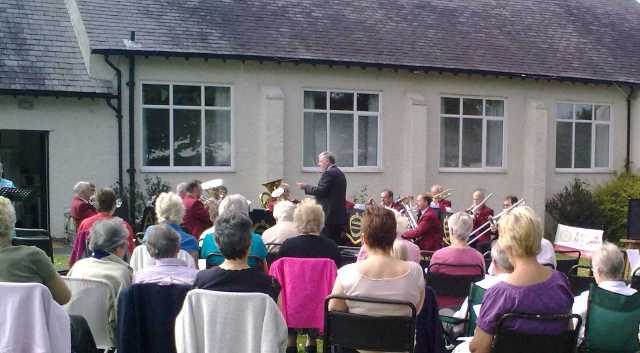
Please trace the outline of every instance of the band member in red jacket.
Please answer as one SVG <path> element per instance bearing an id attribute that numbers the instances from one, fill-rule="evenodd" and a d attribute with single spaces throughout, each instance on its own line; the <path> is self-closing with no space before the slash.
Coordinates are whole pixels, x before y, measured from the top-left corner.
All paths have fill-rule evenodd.
<path id="1" fill-rule="evenodd" d="M 200 199 L 202 192 L 199 181 L 195 180 L 190 182 L 189 182 L 185 189 L 185 195 L 183 198 L 183 203 L 185 207 L 185 214 L 181 226 L 190 234 L 199 240 L 201 233 L 212 226 L 208 210 Z"/>
<path id="2" fill-rule="evenodd" d="M 76 184 L 73 189 L 74 194 L 71 203 L 70 215 L 74 220 L 76 231 L 84 219 L 85 219 L 97 214 L 96 208 L 89 201 L 91 197 L 95 194 L 95 185 L 88 182 L 81 181 Z"/>
<path id="3" fill-rule="evenodd" d="M 432 207 L 436 207 L 440 209 L 441 212 L 444 216 L 447 212 L 451 213 L 452 204 L 450 200 L 441 198 L 434 198 Z M 431 194 L 435 196 L 442 193 L 444 190 L 442 186 L 437 184 L 433 184 L 431 188 Z"/>
<path id="4" fill-rule="evenodd" d="M 474 210 L 473 214 L 474 220 L 474 230 L 475 230 L 483 225 L 488 222 L 490 217 L 494 216 L 494 211 L 485 204 L 480 205 L 482 206 L 477 207 L 485 198 L 484 192 L 480 190 L 476 190 L 473 194 L 473 203 L 472 207 Z M 493 232 L 489 231 L 471 245 L 480 251 L 490 249 L 490 245 L 492 238 Z M 489 225 L 487 225 L 477 233 L 476 236 L 487 229 L 489 229 Z"/>
<path id="5" fill-rule="evenodd" d="M 432 200 L 432 196 L 431 193 L 426 193 L 416 195 L 416 204 L 421 212 L 420 217 L 417 222 L 417 228 L 406 231 L 402 236 L 403 238 L 412 240 L 419 246 L 421 250 L 435 251 L 441 248 L 443 233 L 443 229 L 442 224 L 437 214 L 437 211 L 429 206 Z"/>

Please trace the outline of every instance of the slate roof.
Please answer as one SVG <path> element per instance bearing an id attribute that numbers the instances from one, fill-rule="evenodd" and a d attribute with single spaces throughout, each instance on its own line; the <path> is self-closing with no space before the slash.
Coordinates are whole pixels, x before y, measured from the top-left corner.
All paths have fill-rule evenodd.
<path id="1" fill-rule="evenodd" d="M 55 91 L 62 95 L 105 95 L 111 93 L 111 82 L 91 79 L 88 75 L 64 0 L 0 0 L 0 92 L 21 94 L 26 91 L 39 94 L 51 94 Z"/>
<path id="2" fill-rule="evenodd" d="M 634 0 L 267 0 L 77 0 L 94 53 L 123 52 L 130 31 L 135 31 L 140 53 L 199 53 L 212 56 L 258 58 L 315 62 L 358 63 L 396 67 L 471 71 L 492 73 L 525 74 L 529 76 L 569 78 L 609 82 L 640 83 L 640 3 Z"/>

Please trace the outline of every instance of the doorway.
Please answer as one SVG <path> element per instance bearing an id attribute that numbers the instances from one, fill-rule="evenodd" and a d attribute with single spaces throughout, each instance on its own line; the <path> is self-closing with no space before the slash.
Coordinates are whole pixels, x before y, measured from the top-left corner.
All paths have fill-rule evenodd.
<path id="1" fill-rule="evenodd" d="M 24 200 L 14 202 L 16 213 L 16 228 L 30 228 L 50 230 L 49 215 L 48 144 L 49 131 L 13 130 L 0 130 L 0 160 L 4 167 L 4 177 L 14 182 L 16 188 L 30 190 L 30 196 Z"/>

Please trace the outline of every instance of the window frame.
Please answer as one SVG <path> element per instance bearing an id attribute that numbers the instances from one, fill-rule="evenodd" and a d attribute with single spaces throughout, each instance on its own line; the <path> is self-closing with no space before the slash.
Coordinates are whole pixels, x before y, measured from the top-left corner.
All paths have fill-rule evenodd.
<path id="1" fill-rule="evenodd" d="M 583 101 L 559 100 L 554 103 L 553 108 L 553 120 L 554 124 L 553 129 L 554 133 L 553 136 L 554 156 L 553 160 L 555 172 L 559 174 L 586 173 L 613 173 L 612 165 L 613 155 L 614 121 L 614 103 L 605 103 L 594 101 L 589 102 Z M 591 151 L 590 155 L 591 159 L 591 168 L 557 168 L 557 161 L 558 156 L 557 149 L 557 128 L 559 122 L 572 123 L 571 164 L 575 165 L 575 138 L 576 122 L 583 124 L 591 124 Z M 595 125 L 609 125 L 609 130 L 608 163 L 608 167 L 595 167 L 596 131 Z M 593 120 L 576 120 L 576 105 L 592 105 L 592 116 Z M 559 104 L 570 104 L 573 106 L 572 113 L 572 119 L 558 119 L 558 108 Z M 609 121 L 597 121 L 595 116 L 596 112 L 595 107 L 597 105 L 609 107 Z"/>
<path id="2" fill-rule="evenodd" d="M 438 119 L 438 137 L 439 141 L 438 164 L 438 169 L 441 172 L 454 173 L 506 173 L 507 169 L 508 123 L 507 118 L 508 116 L 507 97 L 501 96 L 484 96 L 445 94 L 439 95 L 439 103 L 437 115 Z M 482 119 L 482 167 L 462 167 L 463 121 L 464 118 Z M 458 167 L 441 167 L 440 153 L 443 147 L 443 141 L 440 141 L 442 134 L 441 130 L 442 126 L 442 118 L 457 118 L 460 122 L 459 134 L 458 159 Z M 487 121 L 502 121 L 502 165 L 499 167 L 486 166 L 486 160 L 487 136 Z M 463 99 L 481 99 L 483 102 L 482 115 L 463 115 Z M 503 102 L 503 117 L 486 115 L 486 100 L 499 100 Z M 459 114 L 446 114 L 442 113 L 442 102 L 443 98 L 452 98 L 459 99 Z"/>
<path id="3" fill-rule="evenodd" d="M 203 82 L 169 81 L 138 80 L 139 124 L 138 123 L 139 130 L 139 153 L 140 159 L 139 163 L 141 172 L 176 172 L 181 173 L 204 172 L 235 172 L 235 97 L 234 86 L 229 83 Z M 205 119 L 206 111 L 217 110 L 229 111 L 230 119 L 230 166 L 204 166 L 206 157 L 203 149 L 201 154 L 202 164 L 198 166 L 148 166 L 144 165 L 144 108 L 169 109 L 169 116 L 170 164 L 174 162 L 174 129 L 173 125 L 174 113 L 174 109 L 189 110 L 199 110 L 201 113 L 201 139 L 203 148 L 205 142 Z M 201 106 L 182 106 L 173 104 L 173 85 L 200 86 L 201 94 Z M 143 99 L 143 87 L 145 84 L 154 85 L 169 85 L 169 105 L 158 105 L 144 104 Z M 228 108 L 224 107 L 211 107 L 205 106 L 205 87 L 225 87 L 230 89 L 230 104 Z"/>
<path id="4" fill-rule="evenodd" d="M 382 118 L 383 102 L 382 104 L 383 92 L 379 90 L 352 89 L 330 88 L 303 87 L 301 91 L 302 94 L 299 100 L 302 122 L 300 125 L 300 145 L 302 150 L 300 162 L 301 162 L 301 172 L 311 172 L 316 173 L 320 171 L 318 166 L 308 167 L 304 167 L 304 114 L 308 112 L 311 113 L 322 113 L 326 114 L 327 120 L 327 146 L 329 146 L 330 136 L 330 114 L 344 114 L 351 113 L 354 123 L 353 128 L 354 132 L 353 149 L 354 166 L 348 167 L 338 166 L 343 172 L 366 173 L 375 173 L 383 171 L 382 160 L 382 149 L 383 125 Z M 378 125 L 377 134 L 377 166 L 357 166 L 358 158 L 358 130 L 359 116 L 376 116 Z M 353 106 L 353 110 L 330 110 L 330 93 L 332 92 L 354 93 Z M 307 91 L 314 91 L 326 93 L 326 105 L 327 109 L 306 109 L 304 106 L 304 93 Z M 357 110 L 357 94 L 376 94 L 378 97 L 378 112 L 366 112 Z"/>

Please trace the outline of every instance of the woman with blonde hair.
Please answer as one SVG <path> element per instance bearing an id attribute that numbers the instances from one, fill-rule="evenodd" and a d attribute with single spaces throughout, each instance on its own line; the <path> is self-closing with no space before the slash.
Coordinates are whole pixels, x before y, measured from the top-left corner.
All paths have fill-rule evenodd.
<path id="1" fill-rule="evenodd" d="M 185 212 L 185 208 L 181 198 L 176 194 L 172 192 L 162 193 L 155 199 L 155 211 L 158 224 L 166 224 L 179 234 L 180 238 L 180 248 L 188 252 L 197 262 L 198 254 L 198 245 L 195 236 L 185 232 L 180 225 L 182 223 Z M 145 231 L 144 241 L 146 242 L 148 235 Z"/>

